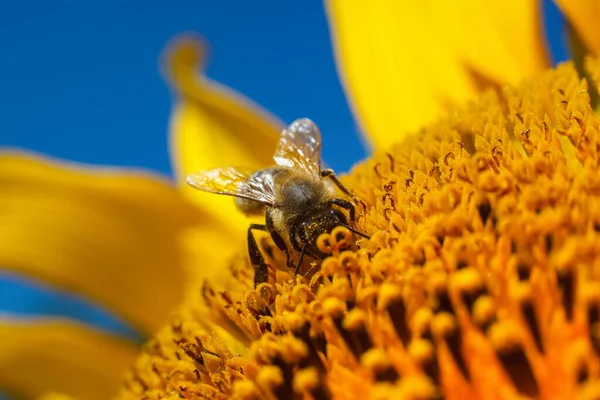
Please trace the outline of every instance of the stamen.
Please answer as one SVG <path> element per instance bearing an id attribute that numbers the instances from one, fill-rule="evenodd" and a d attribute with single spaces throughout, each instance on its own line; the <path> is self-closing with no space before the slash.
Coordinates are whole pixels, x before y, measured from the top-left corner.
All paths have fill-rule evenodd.
<path id="1" fill-rule="evenodd" d="M 410 328 L 408 326 L 406 321 L 407 315 L 406 308 L 402 299 L 403 298 L 397 298 L 397 299 L 389 303 L 387 309 L 389 315 L 393 325 L 396 333 L 401 340 L 404 346 L 407 346 L 411 336 Z"/>
<path id="2" fill-rule="evenodd" d="M 530 300 L 527 300 L 522 303 L 521 308 L 523 315 L 531 333 L 535 341 L 538 350 L 542 353 L 544 353 L 543 342 L 539 326 L 535 313 L 534 307 Z"/>
<path id="3" fill-rule="evenodd" d="M 470 374 L 467 366 L 465 360 L 462 355 L 462 335 L 460 329 L 456 328 L 451 330 L 444 335 L 444 339 L 456 363 L 466 380 L 470 380 Z"/>
<path id="4" fill-rule="evenodd" d="M 148 397 L 284 399 L 416 398 L 420 399 L 499 398 L 592 397 L 600 384 L 600 302 L 598 232 L 600 228 L 600 122 L 589 106 L 588 84 L 567 64 L 516 87 L 487 93 L 401 143 L 355 167 L 343 182 L 357 195 L 357 226 L 339 226 L 317 238 L 316 244 L 323 257 L 315 257 L 305 277 L 293 275 L 277 247 L 269 261 L 269 281 L 253 289 L 254 271 L 243 248 L 228 266 L 198 264 L 198 271 L 230 267 L 228 271 L 204 283 L 175 313 L 170 325 L 159 332 L 126 376 L 122 400 Z"/>
<path id="5" fill-rule="evenodd" d="M 539 394 L 539 388 L 531 366 L 522 348 L 516 344 L 510 346 L 501 348 L 496 351 L 496 354 L 505 371 L 514 384 L 518 392 L 529 397 L 537 397 Z"/>
<path id="6" fill-rule="evenodd" d="M 363 353 L 373 346 L 369 335 L 365 328 L 363 318 L 361 314 L 356 312 L 343 317 L 341 316 L 333 317 L 333 321 L 336 328 L 344 340 L 348 347 L 354 355 L 356 359 L 360 359 Z"/>
<path id="7" fill-rule="evenodd" d="M 563 307 L 565 311 L 566 316 L 569 321 L 573 319 L 573 313 L 575 290 L 575 282 L 574 278 L 573 273 L 569 268 L 568 270 L 557 273 L 558 284 L 561 289 L 562 293 L 562 301 Z"/>
<path id="8" fill-rule="evenodd" d="M 588 321 L 588 334 L 593 347 L 598 355 L 600 355 L 600 305 L 595 302 L 590 302 L 588 305 L 587 315 Z"/>

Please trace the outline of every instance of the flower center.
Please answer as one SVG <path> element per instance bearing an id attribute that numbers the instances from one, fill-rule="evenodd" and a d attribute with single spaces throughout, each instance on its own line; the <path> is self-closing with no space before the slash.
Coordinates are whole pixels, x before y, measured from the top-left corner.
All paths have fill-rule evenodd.
<path id="1" fill-rule="evenodd" d="M 286 267 L 285 258 L 266 238 L 270 282 L 252 289 L 253 272 L 243 253 L 232 263 L 228 282 L 205 282 L 200 298 L 192 299 L 173 314 L 172 322 L 151 341 L 127 378 L 121 397 L 176 394 L 183 398 L 209 397 L 220 398 L 381 398 L 510 399 L 528 396 L 543 398 L 591 398 L 600 385 L 600 176 L 600 123 L 589 104 L 586 82 L 567 64 L 513 88 L 489 92 L 397 146 L 356 167 L 344 181 L 365 204 L 359 208 L 358 228 L 372 237 L 358 240 L 342 227 L 319 237 L 320 250 L 331 255 L 323 261 L 313 260 L 297 277 Z M 591 76 L 598 76 L 599 64 L 590 63 Z"/>

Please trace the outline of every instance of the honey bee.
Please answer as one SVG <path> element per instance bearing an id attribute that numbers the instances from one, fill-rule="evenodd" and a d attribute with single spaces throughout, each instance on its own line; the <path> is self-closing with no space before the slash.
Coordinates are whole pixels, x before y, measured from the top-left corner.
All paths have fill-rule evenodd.
<path id="1" fill-rule="evenodd" d="M 265 231 L 269 233 L 276 246 L 285 253 L 287 266 L 294 269 L 294 274 L 298 273 L 303 257 L 307 255 L 320 259 L 326 256 L 318 249 L 317 238 L 323 233 L 331 231 L 335 226 L 343 226 L 358 235 L 368 239 L 367 235 L 351 227 L 348 222 L 354 224 L 356 216 L 354 203 L 336 196 L 335 186 L 348 197 L 355 198 L 338 179 L 332 169 L 321 169 L 321 135 L 317 126 L 309 119 L 303 118 L 295 121 L 282 131 L 274 156 L 275 166 L 256 171 L 242 167 L 221 167 L 188 175 L 186 180 L 189 185 L 202 191 L 225 195 L 234 196 L 237 208 L 247 215 L 265 215 L 265 224 L 250 224 L 247 233 L 247 242 L 250 261 L 255 270 L 254 277 L 255 287 L 268 280 L 268 269 L 252 231 Z M 290 248 L 299 253 L 296 265 L 292 265 Z M 345 209 L 348 213 L 349 221 L 346 215 L 339 209 Z"/>

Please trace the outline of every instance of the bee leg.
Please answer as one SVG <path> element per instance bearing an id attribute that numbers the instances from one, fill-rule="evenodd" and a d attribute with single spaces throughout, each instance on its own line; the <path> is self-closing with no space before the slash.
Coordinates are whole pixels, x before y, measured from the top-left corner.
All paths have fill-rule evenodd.
<path id="1" fill-rule="evenodd" d="M 330 199 L 328 203 L 331 205 L 336 205 L 349 211 L 350 220 L 353 225 L 355 222 L 355 208 L 354 204 L 346 200 L 337 198 L 332 198 L 334 199 Z M 342 225 L 352 232 L 358 235 L 367 239 L 371 239 L 369 236 L 351 227 L 352 226 Z"/>
<path id="2" fill-rule="evenodd" d="M 355 208 L 355 207 L 353 203 L 343 199 L 338 198 L 334 198 L 330 200 L 329 199 L 329 204 L 332 205 L 336 205 L 349 211 L 349 214 L 350 220 L 354 225 L 356 217 Z"/>
<path id="3" fill-rule="evenodd" d="M 304 241 L 304 243 L 301 247 L 298 236 L 296 235 L 296 231 L 297 225 L 293 224 L 289 228 L 288 233 L 289 239 L 290 237 L 290 242 L 292 246 L 295 250 L 300 252 L 298 260 L 294 269 L 294 275 L 298 274 L 303 258 L 305 254 L 310 254 L 308 250 L 308 241 Z"/>
<path id="4" fill-rule="evenodd" d="M 248 249 L 250 260 L 252 265 L 255 269 L 254 280 L 254 287 L 256 288 L 259 284 L 268 282 L 268 268 L 261 253 L 256 241 L 252 232 L 254 230 L 267 231 L 266 225 L 258 224 L 251 224 L 248 229 L 247 233 Z"/>
<path id="5" fill-rule="evenodd" d="M 305 251 L 307 247 L 308 242 L 306 242 L 303 246 L 300 253 L 299 258 L 294 271 L 294 275 L 297 275 L 300 268 Z"/>
<path id="6" fill-rule="evenodd" d="M 331 179 L 334 184 L 345 194 L 350 197 L 356 202 L 358 202 L 358 198 L 345 187 L 337 177 L 332 169 L 323 169 L 325 170 L 321 170 L 321 177 L 323 178 L 327 178 Z"/>
<path id="7" fill-rule="evenodd" d="M 285 242 L 279 233 L 275 229 L 271 214 L 270 215 L 269 208 L 266 213 L 266 229 L 270 234 L 274 242 L 279 249 L 285 252 L 286 256 L 286 263 L 288 268 L 292 268 L 292 264 L 290 258 L 290 254 Z"/>
<path id="8" fill-rule="evenodd" d="M 289 227 L 288 232 L 288 236 L 291 244 L 294 250 L 298 251 L 302 251 L 302 247 L 299 242 L 296 234 L 297 226 L 296 224 L 293 224 Z"/>

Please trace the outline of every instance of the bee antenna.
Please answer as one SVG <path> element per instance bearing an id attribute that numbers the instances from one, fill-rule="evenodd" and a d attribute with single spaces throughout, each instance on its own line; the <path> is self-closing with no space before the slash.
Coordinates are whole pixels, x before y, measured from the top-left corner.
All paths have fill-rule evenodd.
<path id="1" fill-rule="evenodd" d="M 340 224 L 340 226 L 342 226 L 354 233 L 364 238 L 369 239 L 370 239 L 370 236 L 367 235 L 345 224 Z"/>

